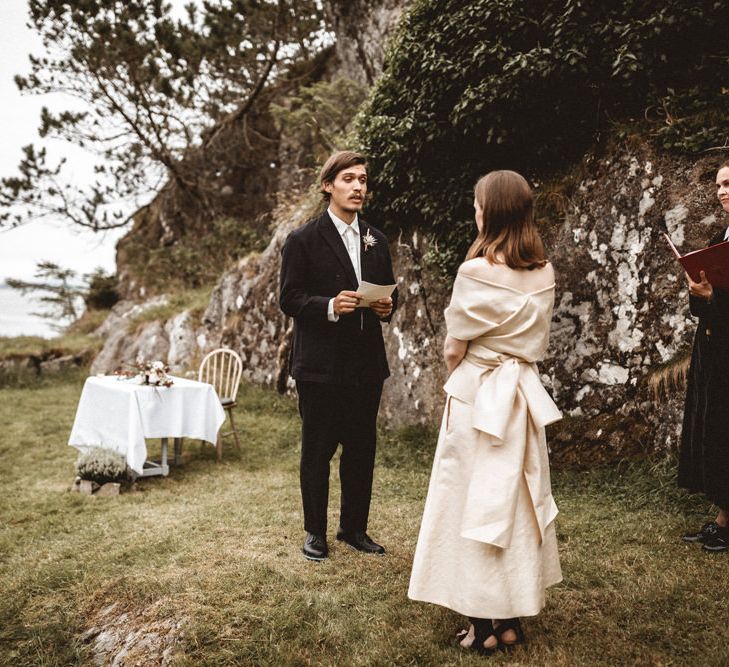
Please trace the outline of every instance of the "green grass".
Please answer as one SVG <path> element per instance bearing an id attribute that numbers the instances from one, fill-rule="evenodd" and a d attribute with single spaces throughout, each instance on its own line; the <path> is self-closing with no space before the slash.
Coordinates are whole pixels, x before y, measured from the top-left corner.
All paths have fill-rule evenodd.
<path id="1" fill-rule="evenodd" d="M 67 334 L 92 334 L 105 320 L 109 315 L 112 309 L 93 309 L 89 310 L 85 310 L 81 317 L 70 325 L 67 330 Z"/>
<path id="2" fill-rule="evenodd" d="M 409 601 L 405 595 L 436 437 L 433 430 L 418 428 L 383 435 L 379 446 L 370 534 L 388 547 L 386 558 L 363 557 L 332 543 L 331 559 L 319 565 L 305 561 L 300 552 L 303 535 L 298 482 L 298 418 L 293 401 L 244 385 L 237 415 L 244 437 L 240 454 L 227 445 L 223 463 L 217 465 L 213 446 L 185 441 L 184 464 L 166 477 L 139 481 L 136 490 L 112 499 L 90 498 L 69 492 L 76 452 L 66 445 L 83 379 L 79 374 L 29 387 L 0 390 L 0 591 L 0 665 L 67 665 L 92 663 L 91 647 L 78 639 L 85 629 L 99 623 L 99 612 L 113 603 L 138 623 L 151 625 L 170 619 L 182 622 L 185 635 L 174 662 L 184 665 L 481 665 L 484 659 L 451 646 L 451 637 L 464 621 L 448 610 Z M 554 474 L 554 490 L 561 512 L 557 525 L 565 582 L 549 590 L 543 614 L 525 622 L 529 648 L 489 660 L 494 665 L 729 665 L 727 614 L 729 554 L 711 557 L 677 539 L 684 528 L 698 526 L 710 512 L 705 504 L 674 489 L 672 465 L 634 464 L 582 472 L 564 471 Z M 333 469 L 331 508 L 339 507 L 335 462 Z M 330 514 L 330 539 L 337 520 L 336 510 Z"/>
<path id="3" fill-rule="evenodd" d="M 34 356 L 41 357 L 51 352 L 63 354 L 76 354 L 100 349 L 103 343 L 101 339 L 82 333 L 70 333 L 51 338 L 44 338 L 31 336 L 5 337 L 0 336 L 0 359 L 13 357 Z"/>
<path id="4" fill-rule="evenodd" d="M 171 318 L 186 310 L 195 318 L 200 317 L 208 306 L 213 286 L 207 285 L 200 288 L 181 290 L 168 295 L 167 303 L 146 309 L 130 321 L 130 326 L 137 326 L 144 323 L 157 320 L 163 321 Z"/>

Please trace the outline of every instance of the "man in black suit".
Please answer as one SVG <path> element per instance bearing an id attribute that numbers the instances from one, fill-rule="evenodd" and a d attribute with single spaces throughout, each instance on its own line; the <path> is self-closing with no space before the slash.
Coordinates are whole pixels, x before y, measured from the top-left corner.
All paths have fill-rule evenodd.
<path id="1" fill-rule="evenodd" d="M 343 151 L 330 156 L 320 174 L 321 191 L 329 206 L 324 213 L 292 232 L 283 245 L 280 281 L 280 305 L 283 312 L 294 318 L 294 334 L 289 372 L 296 381 L 302 425 L 300 476 L 306 536 L 303 549 L 305 557 L 311 560 L 324 560 L 328 555 L 326 536 L 330 460 L 341 442 L 342 448 L 340 463 L 341 495 L 340 522 L 337 539 L 364 553 L 384 554 L 384 549 L 369 538 L 367 531 L 376 443 L 376 420 L 384 380 L 389 374 L 380 322 L 390 320 L 397 303 L 397 292 L 366 307 L 358 307 L 361 295 L 356 292 L 361 280 L 382 285 L 395 283 L 386 236 L 358 218 L 367 194 L 367 160 L 358 153 Z"/>

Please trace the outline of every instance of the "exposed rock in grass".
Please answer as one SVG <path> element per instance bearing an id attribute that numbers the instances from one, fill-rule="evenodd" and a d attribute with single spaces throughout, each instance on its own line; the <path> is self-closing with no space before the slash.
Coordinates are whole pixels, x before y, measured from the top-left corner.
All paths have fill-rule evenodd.
<path id="1" fill-rule="evenodd" d="M 95 497 L 105 498 L 119 496 L 121 484 L 116 482 L 107 482 L 100 487 L 95 493 Z"/>
<path id="2" fill-rule="evenodd" d="M 0 360 L 0 375 L 21 374 L 31 374 L 36 375 L 40 374 L 41 357 L 35 355 L 19 356 L 14 355 L 7 358 Z"/>
<path id="3" fill-rule="evenodd" d="M 12 354 L 0 359 L 0 383 L 10 380 L 62 373 L 71 369 L 78 368 L 87 365 L 95 352 L 90 349 L 75 353 L 69 353 L 61 349 L 51 349 L 37 354 Z"/>
<path id="4" fill-rule="evenodd" d="M 78 484 L 76 488 L 81 493 L 85 495 L 91 495 L 99 488 L 99 484 L 91 480 L 78 479 Z"/>
<path id="5" fill-rule="evenodd" d="M 171 665 L 175 654 L 179 649 L 184 636 L 184 619 L 154 619 L 154 610 L 160 607 L 159 603 L 148 608 L 142 612 L 124 611 L 119 603 L 114 603 L 101 610 L 94 619 L 93 624 L 80 635 L 78 642 L 87 645 L 91 655 L 90 659 L 93 665 L 116 667 L 129 667 L 137 665 Z"/>
<path id="6" fill-rule="evenodd" d="M 40 362 L 40 373 L 56 373 L 61 372 L 75 366 L 81 365 L 78 355 L 64 355 L 59 357 L 53 358 Z"/>
<path id="7" fill-rule="evenodd" d="M 101 485 L 94 481 L 90 480 L 85 480 L 77 477 L 72 485 L 71 490 L 87 495 L 102 498 L 116 497 L 120 494 L 122 485 L 117 482 L 108 482 Z"/>

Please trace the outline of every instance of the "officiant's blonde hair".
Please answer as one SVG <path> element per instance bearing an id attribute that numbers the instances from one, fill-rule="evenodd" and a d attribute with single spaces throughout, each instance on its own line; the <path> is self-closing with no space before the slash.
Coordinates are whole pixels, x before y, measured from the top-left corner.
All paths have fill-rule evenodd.
<path id="1" fill-rule="evenodd" d="M 542 267 L 547 263 L 544 247 L 534 220 L 534 198 L 532 190 L 526 180 L 517 172 L 506 170 L 492 171 L 480 178 L 475 187 L 475 201 L 483 212 L 483 222 L 482 227 L 467 254 L 466 260 L 484 256 L 490 263 L 503 264 L 513 269 L 533 269 Z"/>

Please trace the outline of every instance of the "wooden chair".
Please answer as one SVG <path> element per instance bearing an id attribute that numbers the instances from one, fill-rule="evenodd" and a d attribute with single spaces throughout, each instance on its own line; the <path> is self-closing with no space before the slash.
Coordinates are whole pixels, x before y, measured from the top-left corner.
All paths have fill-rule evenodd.
<path id="1" fill-rule="evenodd" d="M 221 348 L 212 351 L 205 356 L 201 362 L 198 374 L 198 380 L 213 385 L 230 420 L 232 431 L 225 433 L 219 432 L 216 445 L 218 461 L 222 460 L 222 437 L 233 434 L 236 446 L 240 451 L 240 444 L 233 417 L 233 409 L 236 405 L 236 399 L 242 374 L 243 364 L 241 357 L 233 350 L 226 348 Z"/>

